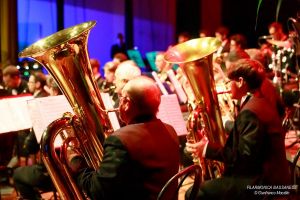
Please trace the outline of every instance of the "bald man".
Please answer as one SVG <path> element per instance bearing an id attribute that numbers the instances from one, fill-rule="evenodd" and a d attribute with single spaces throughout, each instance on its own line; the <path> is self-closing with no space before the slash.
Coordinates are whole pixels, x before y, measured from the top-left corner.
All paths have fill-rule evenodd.
<path id="1" fill-rule="evenodd" d="M 160 91 L 153 80 L 144 76 L 140 76 L 129 81 L 124 87 L 121 92 L 119 109 L 121 118 L 127 125 L 118 130 L 111 135 L 107 137 L 104 143 L 104 157 L 99 169 L 96 171 L 92 169 L 86 168 L 81 169 L 77 175 L 77 181 L 90 198 L 99 200 L 103 199 L 107 200 L 116 199 L 145 200 L 156 200 L 159 193 L 163 186 L 172 176 L 178 172 L 179 160 L 179 145 L 176 132 L 170 125 L 165 124 L 160 120 L 156 118 L 161 96 Z M 78 158 L 71 160 L 71 165 L 78 163 L 78 160 L 83 161 Z"/>

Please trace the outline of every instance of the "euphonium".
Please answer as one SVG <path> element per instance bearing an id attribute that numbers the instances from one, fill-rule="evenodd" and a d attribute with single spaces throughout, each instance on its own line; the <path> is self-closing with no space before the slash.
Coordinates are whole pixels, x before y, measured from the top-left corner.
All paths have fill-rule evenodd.
<path id="1" fill-rule="evenodd" d="M 43 135 L 41 142 L 41 155 L 44 163 L 48 171 L 59 194 L 61 199 L 85 199 L 84 195 L 76 185 L 72 178 L 65 161 L 66 157 L 64 156 L 59 157 L 55 152 L 54 142 L 57 135 L 60 134 L 64 140 L 61 155 L 65 154 L 66 148 L 71 144 L 75 144 L 79 143 L 80 150 L 89 166 L 95 169 L 99 167 L 103 156 L 103 149 L 102 145 L 106 135 L 113 131 L 107 113 L 104 109 L 104 104 L 102 100 L 90 66 L 87 48 L 87 41 L 90 31 L 95 25 L 96 21 L 90 21 L 63 30 L 38 41 L 24 50 L 18 55 L 21 57 L 30 57 L 37 61 L 44 66 L 53 77 L 68 100 L 75 114 L 74 116 L 66 116 L 51 123 Z"/>
<path id="2" fill-rule="evenodd" d="M 225 133 L 223 128 L 221 115 L 219 107 L 213 73 L 212 59 L 212 55 L 218 48 L 221 44 L 221 42 L 215 38 L 210 37 L 193 39 L 175 46 L 168 50 L 163 58 L 169 63 L 178 64 L 190 83 L 194 96 L 195 100 L 190 107 L 190 115 L 187 124 L 188 134 L 187 139 L 197 143 L 201 138 L 201 134 L 205 134 L 210 142 L 217 143 L 224 145 L 225 143 Z M 204 179 L 210 179 L 215 177 L 216 167 L 219 171 L 221 166 L 220 163 L 207 160 L 200 159 L 200 164 L 203 170 Z"/>

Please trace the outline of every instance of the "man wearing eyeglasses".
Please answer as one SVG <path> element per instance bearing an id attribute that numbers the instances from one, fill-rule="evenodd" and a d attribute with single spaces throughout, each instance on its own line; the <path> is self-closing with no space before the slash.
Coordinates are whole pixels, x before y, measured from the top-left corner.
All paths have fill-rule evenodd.
<path id="1" fill-rule="evenodd" d="M 178 172 L 179 162 L 179 145 L 177 135 L 173 127 L 164 123 L 160 120 L 156 118 L 161 96 L 160 91 L 153 80 L 144 76 L 139 76 L 129 81 L 125 85 L 120 94 L 119 110 L 121 119 L 126 125 L 106 138 L 104 145 L 104 157 L 99 169 L 97 171 L 83 167 L 84 163 L 80 156 L 76 156 L 71 159 L 70 166 L 74 173 L 78 183 L 91 199 L 102 199 L 109 200 L 113 199 L 150 200 L 156 199 L 161 189 L 170 178 Z"/>

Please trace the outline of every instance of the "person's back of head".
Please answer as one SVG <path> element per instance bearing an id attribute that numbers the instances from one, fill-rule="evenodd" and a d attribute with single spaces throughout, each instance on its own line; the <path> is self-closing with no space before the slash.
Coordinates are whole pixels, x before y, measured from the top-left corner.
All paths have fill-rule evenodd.
<path id="1" fill-rule="evenodd" d="M 237 61 L 241 59 L 250 58 L 250 57 L 246 52 L 241 50 L 236 50 L 238 51 L 230 51 L 227 56 L 226 59 L 226 61 L 228 61 L 232 63 Z"/>
<path id="2" fill-rule="evenodd" d="M 126 116 L 129 121 L 135 118 L 140 116 L 144 116 L 155 117 L 158 111 L 161 99 L 161 93 L 154 80 L 148 77 L 144 76 L 139 76 L 127 82 L 122 91 L 122 96 L 124 96 L 128 97 L 131 102 L 131 106 L 129 111 L 124 110 L 126 111 L 128 115 Z M 122 108 L 120 108 L 120 112 L 122 112 Z M 122 107 L 122 105 L 120 102 L 120 107 Z"/>
<path id="3" fill-rule="evenodd" d="M 241 59 L 236 62 L 232 64 L 228 70 L 227 75 L 229 79 L 233 80 L 237 80 L 241 77 L 245 80 L 248 86 L 250 92 L 252 92 L 260 88 L 260 87 L 262 83 L 265 78 L 265 74 L 260 71 L 260 69 L 264 69 L 263 68 L 262 64 L 258 61 L 251 59 Z"/>
<path id="4" fill-rule="evenodd" d="M 141 75 L 141 71 L 139 67 L 137 66 L 135 62 L 131 60 L 127 60 L 119 64 L 115 72 L 115 80 L 116 90 L 114 90 L 118 93 L 120 93 L 126 83 L 130 80 L 136 77 Z"/>
<path id="5" fill-rule="evenodd" d="M 268 67 L 268 60 L 266 56 L 265 56 L 261 50 L 252 48 L 253 49 L 249 49 L 245 50 L 246 52 L 250 57 L 250 58 L 258 61 L 262 64 L 265 69 L 265 71 Z"/>

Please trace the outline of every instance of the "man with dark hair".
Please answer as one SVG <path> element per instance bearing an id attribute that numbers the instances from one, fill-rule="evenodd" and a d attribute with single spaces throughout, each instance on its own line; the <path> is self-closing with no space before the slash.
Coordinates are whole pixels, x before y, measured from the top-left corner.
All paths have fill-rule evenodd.
<path id="1" fill-rule="evenodd" d="M 179 145 L 177 136 L 175 130 L 169 125 L 156 118 L 161 96 L 160 91 L 153 80 L 147 77 L 141 76 L 128 81 L 121 92 L 119 109 L 120 117 L 127 125 L 116 131 L 111 135 L 107 137 L 104 143 L 104 155 L 99 169 L 96 170 L 84 167 L 82 158 L 77 156 L 70 159 L 70 165 L 76 175 L 79 184 L 91 199 L 116 200 L 121 199 L 142 200 L 156 200 L 159 193 L 166 182 L 174 175 L 178 172 L 179 162 Z"/>
<path id="2" fill-rule="evenodd" d="M 119 53 L 125 53 L 123 54 L 127 55 L 127 46 L 125 42 L 124 35 L 122 33 L 118 33 L 117 36 L 118 42 L 115 44 L 111 46 L 111 48 L 110 55 L 112 59 L 113 59 L 116 54 Z"/>
<path id="3" fill-rule="evenodd" d="M 28 89 L 27 82 L 21 78 L 20 72 L 19 71 L 15 66 L 12 65 L 6 66 L 3 71 L 3 81 L 8 91 L 11 95 L 18 95 L 24 93 L 28 93 Z"/>
<path id="4" fill-rule="evenodd" d="M 46 76 L 41 72 L 37 71 L 37 72 L 32 73 L 29 78 L 28 85 L 29 92 L 36 98 L 49 96 L 49 94 L 45 91 L 44 87 L 46 84 Z"/>
<path id="5" fill-rule="evenodd" d="M 219 39 L 222 43 L 220 47 L 217 51 L 216 53 L 218 57 L 225 53 L 229 52 L 230 48 L 230 45 L 228 37 L 229 37 L 229 30 L 228 28 L 224 26 L 221 26 L 217 28 L 215 32 L 215 37 Z"/>
<path id="6" fill-rule="evenodd" d="M 224 147 L 212 143 L 204 136 L 198 143 L 186 143 L 187 151 L 197 156 L 220 161 L 224 163 L 225 169 L 222 177 L 203 182 L 198 193 L 198 198 L 202 200 L 209 199 L 258 199 L 254 192 L 258 191 L 252 188 L 253 185 L 286 185 L 290 184 L 290 177 L 285 152 L 284 140 L 285 136 L 281 126 L 281 120 L 279 114 L 272 104 L 266 99 L 261 91 L 261 86 L 265 78 L 263 73 L 260 73 L 261 64 L 257 61 L 249 59 L 241 59 L 232 65 L 228 72 L 228 77 L 231 82 L 231 91 L 233 99 L 242 100 L 241 109 L 235 120 Z"/>

